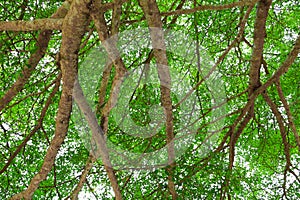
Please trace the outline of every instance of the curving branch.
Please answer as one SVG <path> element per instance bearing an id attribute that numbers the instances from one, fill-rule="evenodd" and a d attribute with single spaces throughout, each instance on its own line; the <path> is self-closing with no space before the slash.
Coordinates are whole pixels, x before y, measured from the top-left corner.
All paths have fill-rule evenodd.
<path id="1" fill-rule="evenodd" d="M 59 89 L 61 77 L 61 75 L 60 73 L 55 81 L 55 86 L 53 90 L 49 96 L 42 110 L 37 124 L 34 128 L 29 134 L 11 155 L 8 159 L 7 162 L 4 166 L 0 171 L 0 175 L 1 174 L 6 171 L 6 170 L 10 165 L 14 159 L 19 153 L 22 149 L 27 143 L 30 139 L 42 126 L 43 121 L 46 115 L 46 113 L 48 109 L 52 102 L 52 99 L 58 91 Z"/>
<path id="2" fill-rule="evenodd" d="M 284 125 L 284 119 L 277 106 L 268 95 L 266 91 L 265 93 L 262 93 L 262 95 L 265 100 L 271 109 L 273 114 L 274 114 L 276 119 L 279 126 L 281 136 L 283 145 L 284 145 L 284 152 L 286 163 L 283 176 L 283 182 L 282 186 L 283 190 L 283 196 L 287 197 L 286 193 L 287 177 L 287 173 L 292 170 L 290 169 L 292 165 L 291 163 L 290 146 L 287 136 L 287 132 Z"/>
<path id="3" fill-rule="evenodd" d="M 93 160 L 94 161 L 100 156 L 103 162 L 104 166 L 106 170 L 116 196 L 116 199 L 122 199 L 121 192 L 118 183 L 117 178 L 113 169 L 110 161 L 108 149 L 106 143 L 106 139 L 103 131 L 99 125 L 98 124 L 97 119 L 94 113 L 86 100 L 82 90 L 78 82 L 79 81 L 76 81 L 74 89 L 74 93 L 73 93 L 75 101 L 84 115 L 87 122 L 91 130 L 92 134 L 91 142 L 92 146 L 96 146 L 97 148 L 96 149 L 92 149 L 91 154 L 93 158 L 92 162 Z M 92 166 L 86 166 L 88 171 Z M 77 189 L 78 193 L 79 187 L 75 190 L 75 194 Z M 74 194 L 72 198 L 75 198 Z M 82 178 L 88 174 L 84 175 Z M 89 172 L 85 172 L 83 173 L 87 173 Z M 86 179 L 82 180 L 83 181 Z"/>
<path id="4" fill-rule="evenodd" d="M 251 59 L 249 77 L 250 77 L 249 90 L 249 96 L 251 96 L 256 89 L 261 85 L 260 78 L 260 69 L 262 61 L 263 49 L 264 44 L 264 40 L 266 36 L 266 27 L 265 27 L 269 9 L 271 5 L 272 0 L 261 0 L 258 4 L 258 6 L 256 14 L 256 18 L 254 28 L 254 44 L 252 50 L 252 55 Z M 243 130 L 254 115 L 254 100 L 253 103 L 249 108 L 248 112 L 246 116 L 243 120 L 238 130 L 231 135 L 230 144 L 230 150 L 229 159 L 230 161 L 229 168 L 232 169 L 234 160 L 235 145 L 239 137 Z"/>
<path id="5" fill-rule="evenodd" d="M 291 165 L 290 147 L 287 137 L 287 133 L 285 128 L 284 121 L 285 121 L 282 115 L 278 109 L 278 107 L 272 100 L 267 93 L 268 92 L 266 92 L 262 93 L 262 95 L 265 100 L 271 109 L 271 110 L 275 117 L 278 123 L 284 147 L 284 152 L 286 160 L 286 170 L 288 171 Z"/>
<path id="6" fill-rule="evenodd" d="M 102 114 L 105 119 L 104 120 L 106 121 L 109 114 L 111 110 L 115 105 L 117 101 L 120 87 L 124 76 L 127 71 L 127 70 L 120 56 L 120 54 L 116 46 L 116 42 L 118 42 L 114 40 L 117 38 L 110 38 L 111 34 L 110 36 L 108 32 L 108 27 L 104 18 L 104 13 L 102 9 L 102 5 L 98 2 L 94 2 L 94 6 L 92 11 L 91 16 L 94 21 L 100 40 L 102 43 L 108 54 L 109 58 L 114 65 L 116 69 L 116 74 L 113 81 L 109 100 L 108 101 L 102 111 Z M 106 126 L 102 129 L 106 132 Z M 118 23 L 116 18 L 114 23 Z M 114 27 L 114 31 L 118 31 Z M 108 122 L 104 122 L 105 125 Z M 109 41 L 106 40 L 109 39 Z"/>
<path id="7" fill-rule="evenodd" d="M 56 117 L 56 121 L 55 134 L 50 144 L 46 154 L 44 158 L 42 166 L 40 170 L 32 179 L 27 189 L 20 193 L 15 195 L 10 199 L 31 199 L 34 193 L 37 189 L 42 181 L 46 179 L 48 174 L 51 170 L 54 164 L 57 153 L 66 136 L 68 129 L 69 123 L 72 107 L 72 96 L 74 84 L 75 80 L 77 76 L 78 54 L 82 37 L 84 35 L 88 20 L 88 11 L 87 6 L 89 2 L 81 1 L 74 1 L 71 6 L 69 11 L 64 19 L 62 35 L 62 44 L 60 52 L 63 87 L 62 88 L 62 94 L 59 102 L 59 106 L 58 111 Z"/>
<path id="8" fill-rule="evenodd" d="M 162 27 L 161 15 L 155 0 L 140 0 L 139 3 L 143 11 L 149 27 L 153 49 L 155 59 L 156 57 L 158 75 L 160 80 L 161 102 L 165 112 L 166 120 L 166 132 L 167 136 L 166 141 L 167 141 L 168 161 L 168 165 L 167 169 L 168 173 L 168 187 L 173 199 L 177 199 L 177 194 L 175 188 L 175 184 L 173 180 L 173 176 L 175 167 L 175 151 L 174 146 L 173 117 L 172 107 L 171 92 L 171 80 L 170 73 L 168 65 L 168 61 L 166 53 L 166 48 L 164 38 L 164 33 Z"/>
<path id="9" fill-rule="evenodd" d="M 76 200 L 78 199 L 78 195 L 82 188 L 85 182 L 89 172 L 93 166 L 93 164 L 95 161 L 95 157 L 92 155 L 90 155 L 86 163 L 86 165 L 80 177 L 80 179 L 76 187 L 73 191 L 71 195 L 70 196 L 72 200 Z"/>
<path id="10" fill-rule="evenodd" d="M 260 94 L 264 91 L 271 85 L 277 81 L 283 74 L 287 72 L 290 67 L 294 62 L 298 55 L 300 51 L 300 36 L 299 34 L 296 40 L 293 48 L 288 55 L 286 59 L 272 76 L 272 77 L 268 79 L 265 83 L 255 90 L 251 96 L 248 98 L 252 99 L 256 96 Z"/>
<path id="11" fill-rule="evenodd" d="M 187 92 L 187 94 L 173 107 L 177 107 L 191 95 L 204 81 L 208 79 L 217 68 L 219 64 L 220 64 L 235 45 L 239 42 L 240 42 L 243 36 L 246 24 L 251 12 L 254 7 L 254 5 L 250 6 L 249 6 L 243 19 L 240 24 L 240 28 L 238 33 L 234 40 L 230 43 L 226 49 L 219 57 L 217 61 L 214 65 L 201 80 L 196 83 L 191 90 Z"/>
<path id="12" fill-rule="evenodd" d="M 29 79 L 32 73 L 35 69 L 39 62 L 44 56 L 49 43 L 52 32 L 53 31 L 47 30 L 43 30 L 39 35 L 37 41 L 36 46 L 37 44 L 37 51 L 31 55 L 28 61 L 28 66 L 25 66 L 22 72 L 22 76 L 21 74 L 16 81 L 11 87 L 0 99 L 0 112 L 4 109 L 6 105 L 10 103 L 13 98 L 21 91 L 26 83 Z M 65 16 L 68 10 L 68 2 L 65 2 L 51 17 L 54 19 L 61 18 Z"/>
<path id="13" fill-rule="evenodd" d="M 281 101 L 282 102 L 287 114 L 289 125 L 292 130 L 293 133 L 296 141 L 296 143 L 298 147 L 298 151 L 300 152 L 300 140 L 299 135 L 294 122 L 292 113 L 291 113 L 289 105 L 283 93 L 282 88 L 280 82 L 280 80 L 278 79 L 275 84 Z"/>

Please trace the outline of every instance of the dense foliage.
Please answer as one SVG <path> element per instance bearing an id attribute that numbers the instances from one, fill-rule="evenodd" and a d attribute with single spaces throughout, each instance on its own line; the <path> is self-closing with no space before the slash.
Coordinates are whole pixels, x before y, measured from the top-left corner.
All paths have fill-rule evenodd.
<path id="1" fill-rule="evenodd" d="M 0 1 L 0 199 L 189 199 L 300 199 L 300 192 L 300 70 L 300 34 L 300 4 L 298 0 L 219 0 L 215 1 L 207 0 L 130 0 L 67 0 L 63 2 L 57 0 L 37 1 Z M 99 125 L 92 127 L 96 119 Z M 78 78 L 81 88 L 75 83 Z"/>

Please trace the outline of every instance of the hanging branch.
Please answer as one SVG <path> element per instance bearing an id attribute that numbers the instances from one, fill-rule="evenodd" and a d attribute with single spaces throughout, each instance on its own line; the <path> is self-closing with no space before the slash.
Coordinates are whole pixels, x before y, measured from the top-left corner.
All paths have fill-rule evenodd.
<path id="1" fill-rule="evenodd" d="M 98 2 L 94 2 L 93 10 L 91 14 L 92 18 L 94 21 L 100 40 L 102 43 L 107 52 L 109 57 L 114 65 L 116 69 L 116 74 L 113 80 L 111 90 L 110 96 L 108 101 L 104 107 L 102 111 L 102 116 L 103 130 L 106 134 L 107 130 L 108 120 L 108 116 L 111 110 L 115 105 L 117 101 L 119 92 L 124 76 L 127 71 L 127 70 L 120 56 L 120 54 L 116 46 L 116 42 L 111 39 L 109 41 L 106 41 L 110 36 L 108 32 L 108 27 L 105 21 L 103 13 L 101 7 L 102 5 Z"/>
<path id="2" fill-rule="evenodd" d="M 260 78 L 260 69 L 262 61 L 261 62 L 263 52 L 264 40 L 266 36 L 266 30 L 265 26 L 268 13 L 272 0 L 263 0 L 258 3 L 258 6 L 256 16 L 256 20 L 254 26 L 254 43 L 252 51 L 252 56 L 250 66 L 250 70 L 249 75 L 250 79 L 249 88 L 249 98 L 257 88 L 261 85 Z M 232 169 L 234 160 L 234 151 L 235 145 L 239 137 L 243 130 L 254 115 L 254 103 L 250 106 L 249 110 L 240 127 L 238 131 L 231 135 L 230 146 L 230 153 L 229 158 L 230 162 L 229 169 Z"/>
<path id="3" fill-rule="evenodd" d="M 256 19 L 254 25 L 254 44 L 252 50 L 252 55 L 251 59 L 249 77 L 250 77 L 249 90 L 249 96 L 251 96 L 256 89 L 261 85 L 260 80 L 260 72 L 261 60 L 263 53 L 264 40 L 266 36 L 266 29 L 265 27 L 269 9 L 271 5 L 272 0 L 261 0 L 258 4 L 256 15 Z M 234 165 L 235 151 L 235 146 L 238 139 L 250 120 L 254 117 L 254 99 L 249 106 L 249 110 L 243 110 L 246 115 L 241 123 L 239 128 L 235 131 L 232 127 L 230 131 L 232 133 L 230 136 L 229 159 L 229 170 L 231 171 Z M 225 198 L 227 192 L 229 187 L 230 181 L 228 177 L 226 177 L 225 182 L 223 187 L 225 188 L 221 193 L 221 199 Z M 237 117 L 241 120 L 242 116 Z"/>
<path id="4" fill-rule="evenodd" d="M 58 91 L 60 86 L 61 75 L 60 73 L 55 81 L 55 86 L 53 90 L 47 99 L 47 100 L 42 110 L 36 126 L 34 128 L 23 141 L 11 155 L 8 159 L 6 163 L 2 169 L 0 170 L 0 174 L 1 174 L 6 171 L 6 170 L 12 162 L 13 160 L 19 153 L 22 149 L 27 143 L 30 139 L 42 126 L 42 124 L 48 110 L 48 109 L 52 102 L 52 99 Z"/>
<path id="5" fill-rule="evenodd" d="M 296 142 L 296 143 L 298 147 L 298 151 L 300 152 L 300 140 L 299 135 L 294 122 L 292 114 L 290 110 L 290 108 L 286 99 L 283 93 L 282 88 L 280 82 L 280 80 L 278 79 L 275 84 L 281 101 L 282 102 L 287 114 L 289 125 L 293 132 Z"/>
<path id="6" fill-rule="evenodd" d="M 66 16 L 64 20 L 62 32 L 62 44 L 60 52 L 60 56 L 61 60 L 60 62 L 62 73 L 62 82 L 63 80 L 62 94 L 60 99 L 58 111 L 56 117 L 56 121 L 55 134 L 44 158 L 42 166 L 40 170 L 32 179 L 27 189 L 20 193 L 15 195 L 11 199 L 15 200 L 24 198 L 25 199 L 31 199 L 34 193 L 37 189 L 42 181 L 45 180 L 48 174 L 51 170 L 55 161 L 55 159 L 60 147 L 64 140 L 66 136 L 68 129 L 69 123 L 72 107 L 72 95 L 75 79 L 77 76 L 78 54 L 82 37 L 84 35 L 88 20 L 88 15 L 87 2 L 76 1 L 72 3 L 69 11 Z"/>
<path id="7" fill-rule="evenodd" d="M 108 149 L 106 145 L 106 141 L 104 133 L 100 126 L 98 124 L 97 119 L 94 113 L 90 107 L 88 103 L 78 82 L 79 81 L 76 81 L 74 89 L 74 98 L 77 104 L 81 111 L 84 115 L 87 122 L 92 132 L 91 144 L 92 148 L 95 146 L 98 148 L 91 150 L 91 156 L 92 156 L 94 160 L 100 156 L 103 162 L 104 166 L 106 170 L 117 199 L 117 200 L 122 199 L 121 193 L 117 180 L 116 176 L 111 164 L 109 156 Z"/>
<path id="8" fill-rule="evenodd" d="M 116 68 L 116 74 L 113 81 L 112 85 L 111 94 L 109 99 L 107 103 L 104 107 L 101 114 L 102 120 L 102 136 L 99 138 L 98 130 L 100 127 L 92 129 L 92 137 L 96 142 L 99 147 L 98 149 L 103 149 L 102 153 L 100 152 L 104 165 L 114 191 L 117 200 L 122 199 L 121 193 L 115 173 L 110 162 L 104 136 L 107 131 L 108 127 L 108 116 L 111 110 L 116 103 L 122 81 L 126 71 L 127 71 L 124 64 L 119 55 L 120 54 L 116 46 L 116 41 L 106 42 L 107 39 L 109 39 L 108 27 L 105 21 L 104 16 L 103 5 L 99 2 L 93 2 L 91 16 L 95 24 L 96 29 L 98 33 L 100 40 L 108 53 L 109 57 Z M 118 31 L 120 14 L 121 14 L 121 5 L 116 4 L 122 1 L 116 1 L 113 8 L 114 9 L 113 14 L 114 17 L 112 31 L 115 35 Z M 99 91 L 103 93 L 98 94 L 105 96 L 106 86 L 107 88 L 108 79 L 112 65 L 108 64 L 108 68 L 105 69 L 104 74 L 104 78 L 101 86 Z M 99 103 L 103 104 L 105 99 L 99 97 Z M 97 124 L 97 121 L 95 117 L 93 123 L 89 123 L 90 126 L 95 123 Z M 87 114 L 93 111 L 88 112 L 84 112 Z M 92 156 L 97 157 L 97 154 Z M 97 110 L 99 111 L 99 106 Z"/>
<path id="9" fill-rule="evenodd" d="M 287 138 L 287 133 L 285 129 L 284 123 L 284 119 L 281 113 L 279 112 L 278 107 L 271 99 L 266 92 L 261 94 L 271 109 L 273 114 L 274 114 L 279 126 L 281 136 L 283 145 L 284 145 L 284 151 L 286 162 L 285 168 L 284 171 L 284 178 L 282 186 L 284 192 L 283 194 L 286 198 L 286 191 L 287 173 L 292 170 L 290 169 L 292 165 L 291 163 L 290 146 L 290 145 Z"/>
<path id="10" fill-rule="evenodd" d="M 164 110 L 166 118 L 166 132 L 167 136 L 166 141 L 167 141 L 168 161 L 168 165 L 167 169 L 168 173 L 168 187 L 173 199 L 177 199 L 177 194 L 175 190 L 175 185 L 173 180 L 173 176 L 175 165 L 175 152 L 173 138 L 174 140 L 173 123 L 172 101 L 171 98 L 171 81 L 170 72 L 168 67 L 168 63 L 164 38 L 164 33 L 162 29 L 162 24 L 160 12 L 157 5 L 155 0 L 140 0 L 139 3 L 142 8 L 150 30 L 150 35 L 152 42 L 154 57 L 156 58 L 158 75 L 160 80 L 161 100 Z"/>
<path id="11" fill-rule="evenodd" d="M 77 186 L 72 193 L 71 196 L 72 199 L 78 199 L 78 195 L 83 186 L 86 181 L 86 178 L 96 159 L 100 155 L 104 163 L 104 165 L 113 188 L 117 199 L 122 199 L 121 193 L 114 170 L 112 169 L 112 165 L 109 158 L 108 150 L 106 146 L 104 133 L 106 133 L 107 127 L 104 132 L 98 125 L 97 120 L 92 111 L 88 105 L 83 94 L 82 90 L 78 82 L 75 86 L 75 91 L 74 96 L 77 103 L 80 109 L 85 115 L 87 121 L 92 131 L 92 141 L 97 144 L 98 147 L 97 152 L 92 152 L 83 172 L 80 178 L 80 180 Z M 101 41 L 104 42 L 109 36 L 108 29 L 103 16 L 103 13 L 99 12 L 100 17 L 96 18 L 96 12 L 92 12 L 92 16 L 95 21 L 96 28 L 100 26 L 105 29 L 97 30 Z M 116 0 L 113 4 L 112 34 L 118 34 L 119 23 L 121 12 L 121 4 L 119 4 L 123 1 Z M 100 91 L 99 96 L 99 105 L 102 106 L 104 103 L 105 92 L 107 87 L 109 77 L 112 64 L 108 64 L 103 73 L 103 79 L 101 83 Z M 97 5 L 99 6 L 92 9 L 100 11 L 104 9 L 103 5 Z M 116 44 L 111 44 L 110 49 L 115 48 Z M 99 112 L 100 107 L 98 105 L 97 112 Z M 116 50 L 112 50 L 115 52 Z"/>
<path id="12" fill-rule="evenodd" d="M 284 123 L 284 119 L 281 113 L 279 112 L 278 107 L 271 99 L 267 93 L 268 92 L 265 92 L 261 94 L 271 109 L 272 113 L 274 114 L 279 126 L 280 131 L 284 148 L 284 152 L 286 160 L 286 170 L 288 171 L 291 165 L 290 154 L 290 147 L 289 143 L 287 139 L 287 133 L 285 129 Z"/>
<path id="13" fill-rule="evenodd" d="M 86 162 L 86 164 L 84 170 L 82 172 L 78 183 L 74 190 L 73 190 L 71 194 L 67 199 L 69 198 L 73 200 L 77 200 L 78 199 L 78 195 L 79 193 L 82 189 L 87 180 L 87 177 L 89 173 L 92 168 L 94 163 L 96 160 L 94 156 L 92 155 L 91 154 Z"/>

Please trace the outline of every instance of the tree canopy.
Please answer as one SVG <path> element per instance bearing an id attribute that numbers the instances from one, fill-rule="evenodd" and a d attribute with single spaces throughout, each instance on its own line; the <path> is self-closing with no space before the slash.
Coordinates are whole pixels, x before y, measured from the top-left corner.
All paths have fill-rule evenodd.
<path id="1" fill-rule="evenodd" d="M 0 2 L 0 179 L 0 199 L 222 199 L 300 199 L 300 192 L 300 74 L 299 69 L 300 31 L 300 5 L 298 0 L 171 0 L 73 0 L 19 1 L 14 0 Z"/>

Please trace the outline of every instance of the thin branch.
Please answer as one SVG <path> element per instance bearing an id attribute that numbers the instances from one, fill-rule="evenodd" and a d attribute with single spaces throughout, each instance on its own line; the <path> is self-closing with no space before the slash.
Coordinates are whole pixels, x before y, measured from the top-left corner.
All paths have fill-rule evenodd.
<path id="1" fill-rule="evenodd" d="M 11 102 L 12 99 L 21 91 L 35 69 L 39 62 L 44 56 L 50 40 L 50 37 L 52 33 L 52 32 L 48 30 L 46 31 L 42 31 L 39 35 L 37 40 L 37 44 L 38 48 L 36 52 L 32 54 L 28 61 L 28 65 L 24 67 L 23 72 L 22 70 L 22 75 L 20 75 L 16 81 L 6 93 L 1 97 L 0 102 L 0 111 L 3 110 L 6 105 Z"/>
<path id="2" fill-rule="evenodd" d="M 99 11 L 101 10 L 101 12 L 106 12 L 108 10 L 113 9 L 116 3 L 118 3 L 123 4 L 127 2 L 129 0 L 119 0 L 117 1 L 111 2 L 109 3 L 101 4 L 101 9 L 99 9 Z M 117 4 L 116 6 L 118 6 Z"/>
<path id="3" fill-rule="evenodd" d="M 284 152 L 286 160 L 286 164 L 284 172 L 284 179 L 282 187 L 284 191 L 283 196 L 286 196 L 286 183 L 287 173 L 288 171 L 292 173 L 294 172 L 290 169 L 291 164 L 290 147 L 290 145 L 287 139 L 287 135 L 284 124 L 284 119 L 281 113 L 279 112 L 278 107 L 271 99 L 267 94 L 266 92 L 263 92 L 262 95 L 270 107 L 272 111 L 276 118 L 277 122 L 278 122 L 281 135 L 284 146 Z M 284 94 L 280 94 L 280 96 L 282 95 Z"/>
<path id="4" fill-rule="evenodd" d="M 291 164 L 290 147 L 289 143 L 287 139 L 287 133 L 285 129 L 284 123 L 284 119 L 279 111 L 277 106 L 271 99 L 266 92 L 261 94 L 271 109 L 273 114 L 274 114 L 278 123 L 284 147 L 284 152 L 286 160 L 286 169 L 284 170 L 288 171 L 290 168 Z"/>
<path id="5" fill-rule="evenodd" d="M 53 90 L 49 96 L 42 110 L 37 124 L 34 128 L 29 134 L 17 148 L 14 152 L 9 158 L 4 166 L 0 171 L 0 175 L 1 174 L 6 171 L 6 170 L 9 166 L 13 160 L 19 153 L 21 150 L 27 143 L 30 139 L 42 126 L 43 121 L 47 111 L 52 102 L 52 100 L 56 93 L 58 92 L 60 84 L 61 74 L 60 74 L 56 80 L 55 86 Z"/>
<path id="6" fill-rule="evenodd" d="M 76 200 L 78 199 L 78 195 L 81 190 L 83 186 L 86 181 L 87 176 L 89 172 L 93 166 L 93 164 L 96 160 L 94 156 L 92 155 L 90 155 L 86 163 L 86 165 L 82 173 L 81 174 L 80 179 L 76 187 L 73 191 L 71 195 L 70 195 L 72 200 Z"/>
<path id="7" fill-rule="evenodd" d="M 74 98 L 77 104 L 84 115 L 87 122 L 91 130 L 92 134 L 91 143 L 92 149 L 91 153 L 93 157 L 97 158 L 100 156 L 104 164 L 107 173 L 111 183 L 116 196 L 116 199 L 122 199 L 121 193 L 117 180 L 116 176 L 111 164 L 109 156 L 109 152 L 106 143 L 106 139 L 103 131 L 99 125 L 98 124 L 97 119 L 84 96 L 83 92 L 78 82 L 76 80 L 74 91 Z M 96 146 L 96 149 L 92 148 L 95 146 Z"/>
<path id="8" fill-rule="evenodd" d="M 281 101 L 282 102 L 287 113 L 289 125 L 291 128 L 293 132 L 294 136 L 296 140 L 296 143 L 298 147 L 298 151 L 300 152 L 300 140 L 299 135 L 294 122 L 292 114 L 290 110 L 290 108 L 286 99 L 283 93 L 282 88 L 280 82 L 280 80 L 278 79 L 275 84 Z"/>
<path id="9" fill-rule="evenodd" d="M 198 11 L 211 10 L 222 10 L 229 9 L 237 7 L 249 6 L 253 6 L 258 0 L 254 0 L 250 1 L 240 1 L 228 4 L 222 5 L 203 5 L 195 7 L 191 9 L 182 9 L 173 11 L 163 12 L 162 11 L 161 16 L 165 16 L 176 15 L 190 14 L 194 13 Z"/>
<path id="10" fill-rule="evenodd" d="M 56 85 L 54 84 L 58 81 L 57 80 L 56 78 L 55 80 L 46 86 L 45 86 L 43 90 L 35 93 L 31 93 L 25 96 L 13 103 L 8 106 L 7 105 L 5 109 L 9 109 L 19 104 L 23 101 L 29 98 L 29 97 L 38 96 L 47 92 L 51 86 Z M 59 76 L 61 76 L 60 74 Z"/>
<path id="11" fill-rule="evenodd" d="M 245 15 L 243 19 L 240 24 L 240 28 L 238 33 L 236 37 L 230 44 L 223 53 L 218 59 L 217 61 L 207 74 L 201 80 L 195 84 L 191 90 L 187 92 L 187 93 L 174 107 L 176 108 L 190 96 L 203 82 L 209 78 L 226 56 L 235 45 L 241 40 L 244 33 L 246 23 L 254 6 L 249 6 Z"/>

